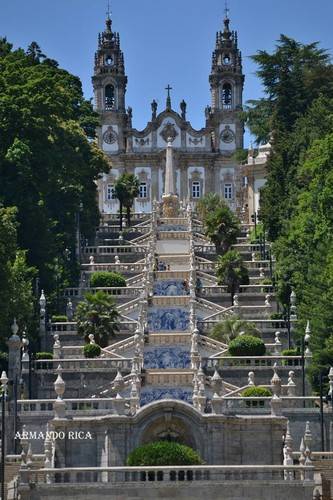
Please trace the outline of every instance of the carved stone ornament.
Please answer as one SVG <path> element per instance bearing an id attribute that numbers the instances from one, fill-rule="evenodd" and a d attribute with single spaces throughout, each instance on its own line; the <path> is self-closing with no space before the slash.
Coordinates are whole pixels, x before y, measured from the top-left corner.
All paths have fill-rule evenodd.
<path id="1" fill-rule="evenodd" d="M 170 122 L 167 122 L 160 134 L 164 141 L 166 142 L 171 141 L 169 142 L 173 142 L 179 134 L 178 133 L 176 129 L 174 124 Z"/>
<path id="2" fill-rule="evenodd" d="M 220 137 L 221 137 L 222 142 L 226 143 L 230 143 L 234 142 L 235 138 L 235 134 L 234 133 L 231 129 L 230 126 L 226 125 L 224 129 L 221 133 Z"/>
<path id="3" fill-rule="evenodd" d="M 189 142 L 190 144 L 194 144 L 196 146 L 203 143 L 203 137 L 198 138 L 194 138 L 194 139 L 191 137 L 189 137 Z"/>
<path id="4" fill-rule="evenodd" d="M 138 145 L 143 147 L 144 146 L 148 146 L 150 142 L 149 136 L 148 138 L 144 139 L 146 138 L 135 138 L 135 142 L 137 146 Z"/>
<path id="5" fill-rule="evenodd" d="M 117 142 L 118 138 L 118 136 L 116 132 L 113 128 L 112 126 L 109 126 L 103 135 L 103 141 L 107 144 L 113 144 Z"/>

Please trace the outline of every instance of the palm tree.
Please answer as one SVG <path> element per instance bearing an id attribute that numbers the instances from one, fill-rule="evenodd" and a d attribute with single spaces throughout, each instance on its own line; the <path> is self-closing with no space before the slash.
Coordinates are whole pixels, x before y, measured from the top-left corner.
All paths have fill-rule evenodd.
<path id="1" fill-rule="evenodd" d="M 249 322 L 242 320 L 236 316 L 231 316 L 231 317 L 217 324 L 213 329 L 209 335 L 209 337 L 224 343 L 229 344 L 229 342 L 237 337 L 241 334 L 252 335 L 250 336 L 260 337 L 260 331 L 256 327 L 254 323 Z"/>
<path id="2" fill-rule="evenodd" d="M 249 278 L 248 271 L 243 262 L 241 255 L 237 251 L 233 250 L 229 250 L 228 252 L 223 255 L 218 257 L 216 271 L 219 285 L 227 285 L 228 292 L 231 294 L 231 300 L 233 305 L 233 298 L 236 292 L 238 292 L 240 285 L 245 285 L 249 284 Z"/>
<path id="3" fill-rule="evenodd" d="M 126 207 L 127 224 L 129 227 L 131 222 L 130 218 L 131 214 L 131 209 L 134 203 L 134 199 L 138 196 L 139 192 L 139 179 L 133 174 L 125 172 L 117 179 L 115 186 L 115 194 L 119 201 L 120 207 L 120 231 L 122 231 L 122 219 L 123 207 Z"/>
<path id="4" fill-rule="evenodd" d="M 111 339 L 119 329 L 119 315 L 117 311 L 116 306 L 112 297 L 102 291 L 99 291 L 94 294 L 89 292 L 85 296 L 84 301 L 79 303 L 76 310 L 75 317 L 77 324 L 78 333 L 88 339 L 90 334 L 93 334 L 95 338 L 95 342 L 102 347 L 106 347 Z"/>
<path id="5" fill-rule="evenodd" d="M 240 233 L 240 223 L 229 207 L 224 204 L 211 209 L 204 218 L 205 235 L 215 244 L 217 253 L 220 254 L 227 252 L 232 244 L 236 243 L 238 237 Z"/>

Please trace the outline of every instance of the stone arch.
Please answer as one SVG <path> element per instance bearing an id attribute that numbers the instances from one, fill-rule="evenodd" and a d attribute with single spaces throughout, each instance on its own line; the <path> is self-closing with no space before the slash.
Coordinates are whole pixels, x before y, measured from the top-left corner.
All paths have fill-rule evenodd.
<path id="1" fill-rule="evenodd" d="M 187 445 L 198 451 L 200 455 L 204 458 L 205 452 L 205 442 L 201 426 L 202 422 L 202 418 L 195 409 L 188 404 L 181 401 L 167 400 L 162 400 L 150 404 L 141 409 L 137 415 L 137 429 L 135 433 L 135 438 L 134 447 L 158 440 L 168 439 Z"/>

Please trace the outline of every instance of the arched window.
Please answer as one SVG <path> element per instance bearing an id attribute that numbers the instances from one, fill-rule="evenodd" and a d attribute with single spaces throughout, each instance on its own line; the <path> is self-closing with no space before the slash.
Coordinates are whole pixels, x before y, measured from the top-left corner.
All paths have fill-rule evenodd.
<path id="1" fill-rule="evenodd" d="M 110 84 L 105 87 L 105 108 L 106 110 L 110 110 L 114 108 L 115 102 L 115 89 L 113 85 Z"/>
<path id="2" fill-rule="evenodd" d="M 231 63 L 231 59 L 230 54 L 224 54 L 223 57 L 223 64 L 228 65 Z"/>
<path id="3" fill-rule="evenodd" d="M 230 83 L 226 83 L 223 85 L 222 92 L 222 107 L 226 109 L 231 109 L 232 107 L 232 86 Z"/>

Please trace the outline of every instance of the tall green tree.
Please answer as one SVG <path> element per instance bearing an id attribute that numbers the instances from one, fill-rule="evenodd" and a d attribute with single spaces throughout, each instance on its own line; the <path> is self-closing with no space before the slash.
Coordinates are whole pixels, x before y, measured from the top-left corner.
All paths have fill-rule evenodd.
<path id="1" fill-rule="evenodd" d="M 245 285 L 249 284 L 249 277 L 247 269 L 244 264 L 243 260 L 241 256 L 236 250 L 230 250 L 224 254 L 218 257 L 216 268 L 216 272 L 219 285 L 226 285 L 229 293 L 231 294 L 231 300 L 233 305 L 234 300 L 234 296 L 239 290 L 240 285 Z"/>
<path id="2" fill-rule="evenodd" d="M 222 254 L 228 251 L 232 245 L 236 243 L 237 238 L 240 234 L 240 222 L 236 216 L 227 205 L 222 204 L 211 211 L 209 211 L 204 219 L 204 226 L 205 234 L 214 244 L 218 254 Z"/>
<path id="3" fill-rule="evenodd" d="M 26 52 L 21 49 L 16 50 L 4 39 L 0 39 L 0 201 L 5 206 L 17 206 L 18 231 L 18 246 L 27 252 L 28 264 L 37 267 L 41 285 L 49 296 L 55 295 L 57 267 L 61 267 L 61 287 L 74 282 L 78 277 L 75 249 L 78 214 L 80 210 L 80 231 L 85 238 L 93 237 L 99 218 L 97 203 L 96 181 L 101 173 L 109 170 L 108 163 L 94 141 L 95 128 L 98 124 L 98 116 L 94 113 L 91 103 L 84 99 L 80 80 L 58 66 L 56 62 L 45 57 L 37 43 L 33 42 Z"/>
<path id="4" fill-rule="evenodd" d="M 117 180 L 115 185 L 115 189 L 116 197 L 118 198 L 120 207 L 120 232 L 122 229 L 123 221 L 122 219 L 123 209 L 125 206 L 126 210 L 127 223 L 128 227 L 131 225 L 131 210 L 133 206 L 135 198 L 139 195 L 139 179 L 135 175 L 130 173 L 124 172 Z"/>

